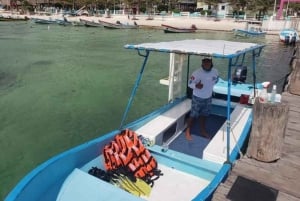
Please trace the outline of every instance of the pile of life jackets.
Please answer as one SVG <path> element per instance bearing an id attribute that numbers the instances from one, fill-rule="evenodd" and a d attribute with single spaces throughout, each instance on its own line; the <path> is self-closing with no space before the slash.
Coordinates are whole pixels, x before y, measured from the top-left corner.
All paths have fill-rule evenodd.
<path id="1" fill-rule="evenodd" d="M 153 157 L 149 151 L 145 147 L 135 132 L 128 129 L 121 131 L 121 133 L 116 135 L 112 141 L 104 147 L 103 151 L 104 161 L 104 166 L 107 171 L 113 171 L 120 170 L 128 176 L 133 176 L 141 179 L 148 183 L 149 185 L 153 186 L 154 180 L 158 179 L 161 174 L 161 171 L 157 169 L 157 161 Z"/>

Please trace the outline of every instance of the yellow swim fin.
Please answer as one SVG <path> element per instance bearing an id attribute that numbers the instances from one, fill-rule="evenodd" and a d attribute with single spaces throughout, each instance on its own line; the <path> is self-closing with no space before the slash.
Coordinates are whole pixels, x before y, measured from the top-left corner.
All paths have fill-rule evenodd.
<path id="1" fill-rule="evenodd" d="M 136 182 L 134 182 L 135 186 L 137 186 L 140 190 L 141 191 L 144 193 L 141 193 L 147 197 L 149 197 L 152 189 L 149 184 L 148 184 L 143 180 L 139 178 L 138 179 L 137 177 Z"/>
<path id="2" fill-rule="evenodd" d="M 131 188 L 133 188 L 137 190 L 140 194 L 145 196 L 148 197 L 149 197 L 151 192 L 151 188 L 150 185 L 149 185 L 143 180 L 139 178 L 138 179 L 137 177 L 135 182 L 130 180 L 127 176 L 120 174 L 121 178 L 125 181 L 126 181 L 127 184 L 131 186 Z"/>
<path id="3" fill-rule="evenodd" d="M 122 176 L 120 176 L 119 179 L 119 183 L 121 188 L 136 196 L 141 196 L 141 192 L 137 189 L 136 189 L 132 183 L 132 181 L 126 177 Z"/>

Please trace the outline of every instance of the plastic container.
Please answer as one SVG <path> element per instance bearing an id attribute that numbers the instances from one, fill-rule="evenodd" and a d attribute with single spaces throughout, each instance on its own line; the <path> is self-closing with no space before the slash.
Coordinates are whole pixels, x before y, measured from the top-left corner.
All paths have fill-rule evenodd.
<path id="1" fill-rule="evenodd" d="M 274 84 L 271 92 L 270 101 L 271 103 L 275 103 L 275 100 L 277 92 L 277 86 L 275 85 Z"/>

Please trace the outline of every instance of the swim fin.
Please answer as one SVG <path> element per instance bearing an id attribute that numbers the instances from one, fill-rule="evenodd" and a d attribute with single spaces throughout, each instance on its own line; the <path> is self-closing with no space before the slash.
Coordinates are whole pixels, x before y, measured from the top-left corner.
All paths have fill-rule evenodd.
<path id="1" fill-rule="evenodd" d="M 151 188 L 150 185 L 149 185 L 143 180 L 139 178 L 136 178 L 135 181 L 131 181 L 128 177 L 122 174 L 120 174 L 121 179 L 126 182 L 129 186 L 131 186 L 132 189 L 136 189 L 136 191 L 137 191 L 142 195 L 147 196 L 145 197 L 149 197 L 151 192 Z"/>

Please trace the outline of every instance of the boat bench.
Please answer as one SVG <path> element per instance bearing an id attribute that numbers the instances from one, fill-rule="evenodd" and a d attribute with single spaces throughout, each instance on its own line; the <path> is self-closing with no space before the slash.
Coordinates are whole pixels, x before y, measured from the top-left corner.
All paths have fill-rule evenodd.
<path id="1" fill-rule="evenodd" d="M 236 104 L 236 105 L 234 109 L 231 113 L 231 119 L 230 146 L 230 153 L 232 153 L 233 149 L 240 148 L 235 146 L 240 146 L 242 145 L 237 145 L 239 140 L 242 135 L 246 135 L 245 130 L 244 132 L 245 127 L 250 126 L 251 128 L 251 123 L 249 120 L 250 115 L 251 117 L 252 112 L 252 108 L 249 107 L 245 105 L 240 104 Z M 203 159 L 217 163 L 222 164 L 226 161 L 227 157 L 227 123 L 225 120 L 225 122 L 206 147 L 203 152 Z"/>
<path id="2" fill-rule="evenodd" d="M 76 168 L 68 177 L 63 184 L 61 188 L 58 196 L 56 201 L 70 201 L 74 200 L 81 201 L 87 201 L 112 200 L 112 194 L 113 196 L 113 200 L 132 201 L 141 201 L 145 199 L 135 196 L 115 186 L 97 178 L 80 169 Z"/>
<path id="3" fill-rule="evenodd" d="M 146 124 L 135 131 L 137 134 L 149 139 L 150 140 L 152 144 L 156 144 L 161 145 L 163 142 L 163 135 L 166 130 L 175 125 L 176 125 L 175 133 L 174 134 L 180 133 L 185 127 L 185 115 L 190 111 L 191 105 L 191 99 L 187 99 L 173 107 L 169 110 L 156 117 L 152 120 Z"/>

